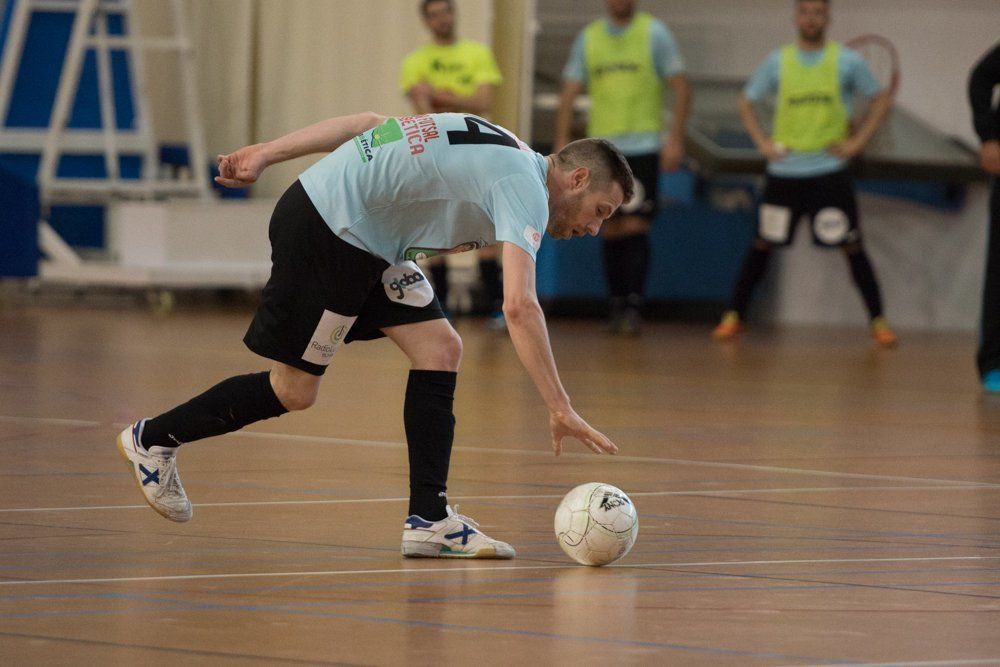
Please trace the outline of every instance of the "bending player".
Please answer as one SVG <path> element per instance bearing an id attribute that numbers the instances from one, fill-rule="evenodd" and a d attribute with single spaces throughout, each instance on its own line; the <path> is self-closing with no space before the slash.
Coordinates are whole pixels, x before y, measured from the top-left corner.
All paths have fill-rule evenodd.
<path id="1" fill-rule="evenodd" d="M 219 157 L 220 183 L 230 188 L 251 185 L 269 165 L 312 153 L 331 152 L 301 175 L 277 203 L 269 225 L 273 269 L 244 342 L 252 351 L 272 361 L 270 371 L 229 378 L 198 396 L 154 418 L 139 420 L 119 434 L 118 444 L 150 506 L 173 521 L 189 521 L 193 510 L 178 476 L 176 457 L 178 446 L 314 405 L 324 372 L 342 343 L 388 336 L 411 360 L 403 414 L 410 463 L 410 505 L 403 532 L 402 552 L 404 556 L 512 558 L 515 549 L 476 530 L 474 521 L 453 512 L 445 496 L 455 422 L 453 400 L 463 345 L 414 259 L 503 243 L 504 309 L 515 350 L 549 409 L 552 446 L 558 456 L 563 438 L 575 437 L 596 453 L 617 453 L 617 446 L 577 415 L 559 379 L 535 287 L 535 256 L 545 231 L 558 240 L 598 233 L 603 222 L 633 195 L 633 177 L 624 156 L 608 142 L 590 139 L 574 142 L 555 155 L 543 157 L 506 130 L 469 114 L 434 114 L 394 119 L 366 112 L 325 121 L 264 144 L 256 144 Z"/>

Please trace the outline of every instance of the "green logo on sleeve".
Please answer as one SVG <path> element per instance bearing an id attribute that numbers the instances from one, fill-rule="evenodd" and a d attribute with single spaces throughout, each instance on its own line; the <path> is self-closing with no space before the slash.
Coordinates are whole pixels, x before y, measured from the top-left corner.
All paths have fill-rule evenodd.
<path id="1" fill-rule="evenodd" d="M 378 147 L 385 144 L 403 139 L 403 133 L 398 121 L 394 118 L 389 118 L 387 121 L 373 130 L 372 139 L 372 147 Z"/>
<path id="2" fill-rule="evenodd" d="M 390 118 L 384 123 L 371 130 L 370 139 L 367 132 L 357 136 L 353 139 L 363 163 L 372 161 L 374 154 L 374 150 L 386 144 L 401 140 L 403 136 L 403 131 L 396 118 Z"/>

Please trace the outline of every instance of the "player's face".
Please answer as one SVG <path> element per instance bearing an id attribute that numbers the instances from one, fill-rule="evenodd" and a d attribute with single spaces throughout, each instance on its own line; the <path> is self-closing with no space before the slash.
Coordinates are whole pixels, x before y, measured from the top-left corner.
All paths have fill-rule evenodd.
<path id="1" fill-rule="evenodd" d="M 820 42 L 824 37 L 829 21 L 829 11 L 828 4 L 820 0 L 802 0 L 796 4 L 795 23 L 798 30 L 800 39 L 806 42 Z"/>
<path id="2" fill-rule="evenodd" d="M 602 225 L 618 208 L 623 202 L 623 191 L 619 184 L 613 182 L 610 187 L 599 189 L 586 187 L 572 188 L 563 195 L 559 202 L 554 202 L 554 206 L 550 206 L 550 217 L 547 231 L 554 239 L 566 239 L 586 235 L 597 236 Z"/>
<path id="3" fill-rule="evenodd" d="M 607 11 L 612 18 L 622 21 L 627 20 L 635 13 L 635 0 L 606 0 Z"/>
<path id="4" fill-rule="evenodd" d="M 448 2 L 440 1 L 427 5 L 424 21 L 428 28 L 435 38 L 442 39 L 448 39 L 453 38 L 455 22 L 455 16 L 451 5 Z"/>

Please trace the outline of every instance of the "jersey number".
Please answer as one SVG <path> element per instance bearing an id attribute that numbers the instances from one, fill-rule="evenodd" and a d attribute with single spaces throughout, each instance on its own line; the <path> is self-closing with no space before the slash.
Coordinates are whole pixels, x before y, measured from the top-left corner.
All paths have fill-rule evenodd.
<path id="1" fill-rule="evenodd" d="M 467 131 L 459 131 L 455 130 L 447 132 L 449 144 L 454 145 L 472 144 L 477 145 L 487 144 L 504 146 L 514 148 L 519 148 L 517 141 L 514 137 L 498 127 L 480 118 L 473 116 L 465 116 Z M 491 132 L 483 132 L 482 128 L 487 128 Z"/>

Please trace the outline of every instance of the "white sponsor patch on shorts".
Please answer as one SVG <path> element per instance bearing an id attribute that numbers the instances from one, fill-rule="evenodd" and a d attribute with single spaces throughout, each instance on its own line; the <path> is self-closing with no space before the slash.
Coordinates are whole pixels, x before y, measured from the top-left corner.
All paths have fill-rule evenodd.
<path id="1" fill-rule="evenodd" d="M 524 229 L 524 237 L 527 243 L 537 252 L 540 247 L 542 239 L 541 233 L 533 227 L 529 225 Z"/>
<path id="2" fill-rule="evenodd" d="M 305 361 L 326 367 L 331 361 L 334 354 L 344 341 L 357 316 L 347 316 L 324 310 L 323 314 L 305 351 L 301 358 Z"/>
<path id="3" fill-rule="evenodd" d="M 401 264 L 391 266 L 383 272 L 382 281 L 385 292 L 390 301 L 417 308 L 421 308 L 431 303 L 434 297 L 434 290 L 418 266 L 413 261 L 406 261 Z"/>
<path id="4" fill-rule="evenodd" d="M 826 245 L 838 245 L 846 241 L 850 228 L 850 222 L 846 213 L 839 208 L 827 207 L 819 211 L 815 216 L 813 226 L 816 238 Z"/>
<path id="5" fill-rule="evenodd" d="M 643 183 L 637 178 L 633 178 L 634 193 L 631 199 L 620 207 L 620 212 L 624 214 L 633 214 L 639 212 L 645 203 L 646 195 L 645 189 Z"/>
<path id="6" fill-rule="evenodd" d="M 786 207 L 782 207 L 769 204 L 761 204 L 759 212 L 759 235 L 766 241 L 774 243 L 785 243 L 789 237 L 791 218 L 791 210 Z"/>

